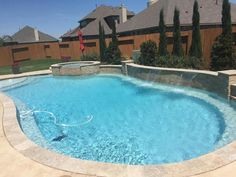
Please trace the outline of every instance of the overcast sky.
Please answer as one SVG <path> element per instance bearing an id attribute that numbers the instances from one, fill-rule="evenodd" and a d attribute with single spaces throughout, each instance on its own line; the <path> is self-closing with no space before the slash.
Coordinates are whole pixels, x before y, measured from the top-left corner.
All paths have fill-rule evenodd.
<path id="1" fill-rule="evenodd" d="M 147 3 L 147 0 L 0 0 L 0 36 L 5 35 L 11 35 L 18 31 L 18 30 L 26 25 L 38 28 L 41 31 L 49 34 L 56 37 L 60 36 L 70 29 L 75 27 L 78 25 L 78 21 L 84 16 L 90 12 L 95 9 L 96 5 L 100 5 L 102 4 L 115 6 L 119 6 L 122 2 L 128 9 L 137 13 L 144 9 Z M 236 0 L 231 0 L 231 1 L 236 3 Z"/>

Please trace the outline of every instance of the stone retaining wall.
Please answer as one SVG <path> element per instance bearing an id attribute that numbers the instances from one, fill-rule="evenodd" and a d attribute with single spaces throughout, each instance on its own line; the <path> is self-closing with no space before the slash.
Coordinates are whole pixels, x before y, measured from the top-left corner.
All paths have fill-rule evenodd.
<path id="1" fill-rule="evenodd" d="M 100 65 L 100 73 L 105 73 L 118 74 L 122 74 L 122 66 L 120 65 Z"/>
<path id="2" fill-rule="evenodd" d="M 213 92 L 225 98 L 229 98 L 231 94 L 230 91 L 230 87 L 232 83 L 236 83 L 236 70 L 225 71 L 219 72 L 203 71 L 197 70 L 177 69 L 163 68 L 143 66 L 130 63 L 126 63 L 128 64 L 124 64 L 123 69 L 127 68 L 126 71 L 129 76 L 137 78 L 154 82 L 158 82 L 163 83 L 177 85 L 189 86 L 190 87 L 197 88 Z"/>

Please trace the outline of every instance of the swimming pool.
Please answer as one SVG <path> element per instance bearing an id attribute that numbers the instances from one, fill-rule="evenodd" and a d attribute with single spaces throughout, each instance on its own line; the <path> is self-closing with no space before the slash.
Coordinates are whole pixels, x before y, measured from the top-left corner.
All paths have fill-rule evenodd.
<path id="1" fill-rule="evenodd" d="M 39 145 L 54 151 L 74 157 L 87 160 L 138 165 L 171 163 L 191 159 L 215 150 L 220 147 L 231 142 L 235 139 L 236 131 L 235 127 L 236 123 L 233 118 L 236 114 L 235 109 L 224 100 L 213 94 L 183 87 L 176 87 L 165 85 L 151 83 L 123 76 L 115 75 L 96 75 L 94 76 L 72 77 L 54 77 L 50 76 L 42 77 L 31 77 L 18 82 L 12 87 L 6 87 L 6 83 L 2 89 L 15 100 L 19 113 L 19 121 L 23 130 L 28 137 Z"/>

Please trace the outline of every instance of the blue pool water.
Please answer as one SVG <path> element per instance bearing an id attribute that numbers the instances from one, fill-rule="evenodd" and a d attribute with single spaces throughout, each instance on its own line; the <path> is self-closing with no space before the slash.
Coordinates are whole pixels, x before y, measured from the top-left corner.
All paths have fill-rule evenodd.
<path id="1" fill-rule="evenodd" d="M 97 75 L 95 76 L 73 77 L 55 77 L 51 76 L 41 77 L 32 77 L 19 80 L 14 82 L 10 82 L 12 86 L 7 86 L 6 81 L 1 81 L 2 90 L 14 99 L 18 109 L 20 125 L 27 136 L 33 141 L 41 146 L 57 152 L 77 158 L 96 161 L 129 164 L 159 164 L 177 162 L 194 158 L 212 151 L 234 140 L 236 136 L 236 124 L 233 118 L 236 114 L 235 109 L 224 100 L 222 100 L 215 95 L 188 88 L 149 83 L 128 77 L 112 75 Z"/>

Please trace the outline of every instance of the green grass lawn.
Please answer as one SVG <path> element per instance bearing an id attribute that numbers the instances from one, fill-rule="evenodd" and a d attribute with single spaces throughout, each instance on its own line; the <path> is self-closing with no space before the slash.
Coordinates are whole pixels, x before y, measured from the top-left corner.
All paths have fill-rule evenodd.
<path id="1" fill-rule="evenodd" d="M 42 70 L 49 69 L 49 67 L 53 64 L 54 64 L 62 62 L 61 60 L 57 59 L 43 59 L 39 60 L 32 60 L 20 62 L 20 72 L 22 73 L 26 72 Z M 0 67 L 0 75 L 8 74 L 12 74 L 12 71 L 11 66 L 2 66 L 4 67 Z"/>

